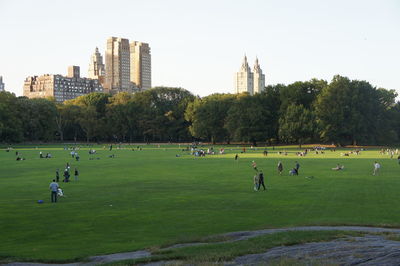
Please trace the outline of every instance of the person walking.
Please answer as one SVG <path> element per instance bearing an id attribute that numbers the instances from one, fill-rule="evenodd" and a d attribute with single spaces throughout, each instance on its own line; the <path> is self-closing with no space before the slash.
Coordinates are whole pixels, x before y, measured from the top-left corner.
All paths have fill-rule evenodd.
<path id="1" fill-rule="evenodd" d="M 381 165 L 376 161 L 375 160 L 373 174 L 374 176 L 379 174 L 379 169 L 380 171 Z"/>
<path id="2" fill-rule="evenodd" d="M 53 179 L 53 182 L 51 182 L 49 187 L 51 191 L 51 202 L 54 203 L 52 202 L 56 203 L 57 201 L 57 194 L 59 186 L 55 179 Z"/>
<path id="3" fill-rule="evenodd" d="M 78 172 L 77 168 L 75 168 L 74 175 L 75 181 L 78 181 L 79 172 Z"/>
<path id="4" fill-rule="evenodd" d="M 280 175 L 282 175 L 283 167 L 283 165 L 281 161 L 278 162 L 278 168 L 277 166 L 279 174 Z"/>
<path id="5" fill-rule="evenodd" d="M 264 190 L 266 190 L 266 188 L 264 182 L 264 176 L 262 171 L 261 169 L 258 177 L 258 191 L 260 188 L 262 184 Z"/>

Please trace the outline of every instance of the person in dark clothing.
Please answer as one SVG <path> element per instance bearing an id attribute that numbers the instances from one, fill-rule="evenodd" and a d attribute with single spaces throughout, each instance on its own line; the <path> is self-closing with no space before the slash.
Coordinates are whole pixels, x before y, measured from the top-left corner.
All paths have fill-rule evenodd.
<path id="1" fill-rule="evenodd" d="M 56 182 L 59 182 L 59 169 L 56 169 Z"/>
<path id="2" fill-rule="evenodd" d="M 300 164 L 296 161 L 295 167 L 296 173 L 297 176 L 299 173 Z"/>
<path id="3" fill-rule="evenodd" d="M 76 167 L 74 172 L 75 180 L 75 181 L 79 181 L 78 180 L 79 173 Z"/>
<path id="4" fill-rule="evenodd" d="M 264 176 L 262 171 L 260 169 L 258 184 L 258 191 L 260 188 L 262 184 L 263 187 L 265 191 L 266 189 L 264 182 Z"/>
<path id="5" fill-rule="evenodd" d="M 281 161 L 279 161 L 278 164 L 278 171 L 280 175 L 282 175 L 283 167 L 283 165 Z"/>
<path id="6" fill-rule="evenodd" d="M 64 178 L 63 182 L 69 182 L 69 179 L 70 175 L 68 169 L 65 169 L 64 174 Z"/>
<path id="7" fill-rule="evenodd" d="M 236 154 L 235 157 L 235 161 L 239 160 L 238 159 L 238 154 Z"/>

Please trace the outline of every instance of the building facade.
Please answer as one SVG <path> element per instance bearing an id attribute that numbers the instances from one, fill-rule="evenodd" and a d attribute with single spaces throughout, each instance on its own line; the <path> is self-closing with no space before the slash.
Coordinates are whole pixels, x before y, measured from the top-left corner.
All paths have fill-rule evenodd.
<path id="1" fill-rule="evenodd" d="M 103 58 L 99 51 L 97 47 L 96 48 L 94 53 L 91 57 L 91 59 L 89 65 L 88 74 L 88 78 L 94 79 L 98 79 L 100 82 L 100 83 L 104 84 L 105 78 L 105 66 L 103 62 Z"/>
<path id="2" fill-rule="evenodd" d="M 131 68 L 130 73 L 130 80 L 141 90 L 146 90 L 151 88 L 151 57 L 149 44 L 136 41 L 130 42 L 130 64 Z"/>
<path id="3" fill-rule="evenodd" d="M 3 81 L 3 77 L 1 75 L 0 78 L 0 92 L 5 91 L 5 85 Z"/>
<path id="4" fill-rule="evenodd" d="M 255 64 L 253 68 L 253 93 L 260 93 L 265 90 L 265 76 L 263 73 L 258 61 L 258 58 L 256 58 L 256 60 Z"/>
<path id="5" fill-rule="evenodd" d="M 113 92 L 127 91 L 131 89 L 132 85 L 130 79 L 130 53 L 129 40 L 127 39 L 111 37 L 107 41 L 107 45 L 105 58 L 106 64 L 106 68 L 105 89 L 109 92 L 115 91 Z"/>
<path id="6" fill-rule="evenodd" d="M 79 74 L 79 67 L 74 66 L 68 68 L 68 76 L 63 76 L 58 74 L 54 75 L 47 74 L 40 76 L 30 76 L 25 79 L 23 91 L 23 95 L 29 98 L 37 98 L 54 97 L 57 102 L 61 102 L 73 99 L 80 96 L 94 92 L 103 92 L 103 88 L 98 79 L 81 78 Z"/>
<path id="7" fill-rule="evenodd" d="M 248 64 L 246 55 L 244 59 L 240 69 L 235 75 L 235 93 L 241 93 L 246 92 L 251 95 L 262 92 L 265 88 L 265 76 L 262 71 L 259 64 L 258 60 L 257 58 L 252 72 Z"/>

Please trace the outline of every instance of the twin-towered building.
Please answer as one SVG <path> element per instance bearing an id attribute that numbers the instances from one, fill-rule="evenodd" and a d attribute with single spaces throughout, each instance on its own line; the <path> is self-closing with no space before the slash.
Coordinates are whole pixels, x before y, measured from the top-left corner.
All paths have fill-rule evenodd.
<path id="1" fill-rule="evenodd" d="M 235 73 L 235 93 L 240 93 L 247 92 L 251 95 L 257 93 L 261 93 L 265 88 L 265 77 L 260 66 L 257 57 L 252 72 L 249 66 L 247 61 L 247 57 L 245 56 L 241 67 L 239 72 Z"/>
<path id="2" fill-rule="evenodd" d="M 107 40 L 106 56 L 105 56 L 106 66 L 104 88 L 112 92 L 127 91 L 138 89 L 141 90 L 146 90 L 151 88 L 151 59 L 150 48 L 148 44 L 136 41 L 129 43 L 128 39 L 112 37 Z"/>
<path id="3" fill-rule="evenodd" d="M 79 67 L 75 66 L 69 67 L 67 76 L 59 75 L 51 75 L 33 76 L 25 78 L 24 87 L 24 95 L 30 98 L 45 97 L 53 96 L 59 102 L 75 98 L 79 96 L 93 92 L 103 92 L 116 93 L 124 91 L 131 92 L 149 89 L 151 88 L 151 57 L 149 44 L 135 41 L 129 43 L 129 39 L 110 37 L 107 42 L 104 65 L 103 58 L 97 47 L 90 60 L 88 72 L 88 78 L 81 78 L 80 75 Z"/>

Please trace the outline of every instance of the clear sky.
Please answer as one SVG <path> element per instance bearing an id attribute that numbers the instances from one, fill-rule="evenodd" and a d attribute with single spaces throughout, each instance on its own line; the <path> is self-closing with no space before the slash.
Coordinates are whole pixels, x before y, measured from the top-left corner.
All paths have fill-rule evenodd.
<path id="1" fill-rule="evenodd" d="M 6 90 L 22 95 L 23 82 L 26 76 L 48 74 L 66 74 L 68 65 L 80 65 L 82 76 L 86 76 L 90 57 L 97 45 L 104 57 L 106 38 L 113 36 L 150 43 L 152 55 L 152 85 L 182 87 L 195 94 L 203 96 L 218 92 L 233 92 L 234 73 L 239 69 L 245 53 L 252 68 L 257 55 L 266 77 L 266 84 L 289 83 L 300 80 L 304 81 L 315 77 L 330 81 L 335 73 L 354 79 L 367 80 L 374 86 L 397 90 L 400 95 L 400 0 L 324 0 L 281 1 L 253 0 L 240 1 L 226 0 L 139 0 L 124 1 L 86 0 L 0 0 L 0 72 L 6 84 Z"/>

